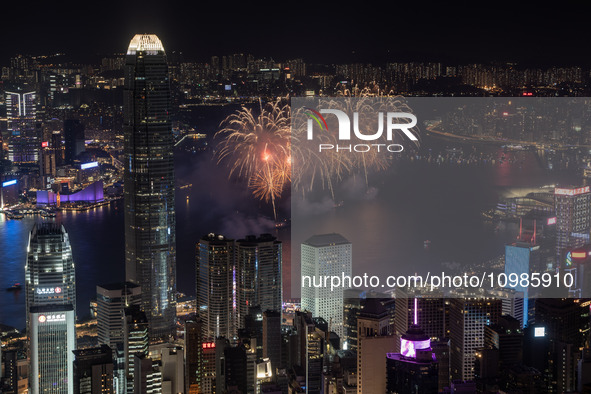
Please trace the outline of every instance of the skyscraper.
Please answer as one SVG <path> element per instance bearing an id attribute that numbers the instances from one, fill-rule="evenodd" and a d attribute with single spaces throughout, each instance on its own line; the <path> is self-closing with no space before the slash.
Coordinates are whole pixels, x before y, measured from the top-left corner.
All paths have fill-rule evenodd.
<path id="1" fill-rule="evenodd" d="M 7 126 L 9 137 L 9 150 L 8 159 L 16 163 L 33 163 L 37 162 L 39 153 L 40 143 L 36 125 L 36 103 L 37 95 L 35 91 L 25 86 L 19 86 L 18 89 L 5 92 L 5 97 L 7 117 Z"/>
<path id="2" fill-rule="evenodd" d="M 175 334 L 176 304 L 176 265 L 173 138 L 170 116 L 170 91 L 166 55 L 160 39 L 156 35 L 138 34 L 131 41 L 126 55 L 124 99 L 124 154 L 125 158 L 124 189 L 125 212 L 126 276 L 128 281 L 139 284 L 142 288 L 142 307 L 148 318 L 151 338 L 156 338 Z"/>
<path id="3" fill-rule="evenodd" d="M 328 276 L 352 276 L 352 244 L 340 234 L 333 233 L 313 236 L 304 242 L 301 246 L 301 275 L 311 277 Z M 330 323 L 331 331 L 335 332 L 342 340 L 344 336 L 343 324 L 344 320 L 343 313 L 344 291 L 343 287 L 333 289 L 329 286 L 320 287 L 306 286 L 302 282 L 302 309 L 310 311 L 314 317 L 321 317 Z"/>
<path id="4" fill-rule="evenodd" d="M 73 164 L 75 157 L 79 154 L 85 150 L 85 144 L 84 125 L 77 119 L 66 119 L 64 123 L 65 151 L 65 160 L 66 164 Z"/>
<path id="5" fill-rule="evenodd" d="M 484 327 L 487 325 L 496 324 L 501 313 L 502 304 L 501 300 L 492 298 L 454 298 L 450 300 L 450 331 L 451 347 L 450 352 L 451 374 L 453 379 L 468 380 L 472 380 L 474 377 L 476 350 L 482 348 L 484 344 Z"/>
<path id="6" fill-rule="evenodd" d="M 261 311 L 271 310 L 280 312 L 282 299 L 281 290 L 281 283 L 282 243 L 269 234 L 263 234 L 259 237 L 248 236 L 244 239 L 236 241 L 237 265 L 238 315 L 238 323 L 240 328 L 244 328 L 244 318 L 249 312 L 249 307 L 260 306 Z"/>
<path id="7" fill-rule="evenodd" d="M 135 381 L 134 377 L 136 373 L 135 366 L 136 356 L 140 357 L 144 357 L 148 355 L 148 322 L 145 313 L 141 311 L 137 305 L 126 309 L 124 324 L 125 328 L 124 339 L 125 365 L 125 374 L 127 378 L 127 392 L 134 392 L 134 387 Z"/>
<path id="8" fill-rule="evenodd" d="M 68 234 L 62 225 L 52 222 L 42 222 L 34 225 L 29 237 L 27 259 L 25 267 L 25 291 L 27 318 L 28 323 L 30 308 L 34 306 L 55 305 L 72 305 L 74 312 L 76 304 L 75 268 Z"/>
<path id="9" fill-rule="evenodd" d="M 198 318 L 193 320 L 187 320 L 185 323 L 185 345 L 184 349 L 185 353 L 185 393 L 198 393 L 201 385 L 201 381 L 203 377 L 203 366 L 202 333 L 201 323 Z"/>
<path id="10" fill-rule="evenodd" d="M 135 284 L 128 282 L 120 283 L 97 286 L 97 321 L 98 341 L 99 345 L 104 344 L 110 346 L 114 351 L 117 347 L 117 344 L 123 344 L 124 340 L 124 328 L 125 309 L 133 305 L 139 305 L 141 297 L 141 287 Z"/>
<path id="11" fill-rule="evenodd" d="M 202 324 L 204 340 L 212 340 L 221 336 L 230 339 L 235 335 L 236 329 L 235 325 L 236 307 L 234 255 L 235 251 L 234 240 L 226 238 L 222 235 L 216 235 L 212 233 L 201 238 L 197 246 L 196 284 L 197 304 L 198 314 Z"/>
<path id="12" fill-rule="evenodd" d="M 566 250 L 580 247 L 589 242 L 591 226 L 591 195 L 590 186 L 576 188 L 555 188 L 554 194 L 555 206 L 555 211 L 557 219 L 556 238 L 556 254 L 558 267 L 565 267 Z"/>
<path id="13" fill-rule="evenodd" d="M 517 241 L 517 242 L 505 246 L 505 273 L 509 278 L 511 274 L 521 276 L 523 273 L 528 275 L 532 272 L 539 272 L 534 268 L 538 266 L 539 258 L 539 246 L 528 242 L 521 242 Z M 523 309 L 522 316 L 518 317 L 518 319 L 521 323 L 521 327 L 527 326 L 528 318 L 528 306 L 529 302 L 528 291 L 528 287 L 522 285 L 518 281 L 517 286 L 510 287 L 516 291 L 523 292 L 524 297 L 523 300 Z"/>
<path id="14" fill-rule="evenodd" d="M 74 372 L 74 392 L 82 394 L 114 394 L 114 388 L 113 381 L 114 375 L 113 356 L 112 351 L 107 345 L 103 345 L 95 348 L 89 348 L 75 351 Z"/>
<path id="15" fill-rule="evenodd" d="M 32 393 L 43 393 L 70 394 L 74 392 L 73 384 L 74 380 L 73 372 L 74 352 L 76 348 L 76 338 L 73 305 L 44 305 L 42 306 L 31 306 L 30 311 L 30 356 L 31 362 L 30 385 Z"/>

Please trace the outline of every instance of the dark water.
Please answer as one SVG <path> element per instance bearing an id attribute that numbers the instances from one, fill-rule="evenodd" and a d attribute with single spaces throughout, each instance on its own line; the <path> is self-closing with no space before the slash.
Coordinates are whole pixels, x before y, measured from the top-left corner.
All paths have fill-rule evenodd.
<path id="1" fill-rule="evenodd" d="M 485 151 L 496 158 L 496 165 L 484 164 L 461 165 L 449 164 L 439 165 L 421 160 L 396 163 L 387 172 L 370 175 L 369 188 L 361 175 L 352 176 L 335 189 L 335 200 L 342 203 L 337 208 L 327 193 L 318 193 L 305 199 L 294 200 L 292 211 L 292 234 L 294 273 L 299 259 L 299 245 L 312 235 L 333 232 L 340 233 L 352 243 L 353 275 L 376 275 L 384 279 L 389 275 L 405 275 L 441 271 L 443 262 L 463 265 L 486 262 L 503 254 L 506 243 L 514 241 L 518 232 L 518 225 L 509 223 L 492 223 L 484 220 L 482 212 L 495 206 L 501 196 L 522 195 L 548 184 L 572 184 L 582 182 L 575 172 L 545 170 L 533 151 L 504 152 L 500 147 L 486 147 Z M 447 142 L 431 138 L 422 149 L 434 148 L 444 149 Z M 292 275 L 291 288 L 299 288 L 298 275 Z M 432 241 L 426 249 L 424 240 Z M 505 159 L 499 164 L 499 158 Z"/>

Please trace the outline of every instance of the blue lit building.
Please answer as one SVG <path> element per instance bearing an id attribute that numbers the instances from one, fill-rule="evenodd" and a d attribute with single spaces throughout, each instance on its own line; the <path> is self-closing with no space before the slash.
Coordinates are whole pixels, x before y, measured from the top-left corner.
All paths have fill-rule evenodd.
<path id="1" fill-rule="evenodd" d="M 518 242 L 511 244 L 505 246 L 505 273 L 508 279 L 508 283 L 511 274 L 515 274 L 519 276 L 524 273 L 529 274 L 532 267 L 538 266 L 537 261 L 539 258 L 539 252 L 540 246 L 525 242 Z M 522 327 L 526 327 L 528 320 L 528 287 L 522 286 L 522 281 L 518 280 L 517 285 L 511 288 L 524 294 L 523 316 L 513 316 L 520 321 Z M 509 284 L 505 287 L 510 287 Z"/>

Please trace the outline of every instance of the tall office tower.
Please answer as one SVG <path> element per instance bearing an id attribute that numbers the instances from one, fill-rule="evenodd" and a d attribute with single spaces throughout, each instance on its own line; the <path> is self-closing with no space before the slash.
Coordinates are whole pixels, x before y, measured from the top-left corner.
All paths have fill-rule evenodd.
<path id="1" fill-rule="evenodd" d="M 139 305 L 141 298 L 141 287 L 136 284 L 128 282 L 97 286 L 97 321 L 98 343 L 108 345 L 111 349 L 115 350 L 118 343 L 123 344 L 124 340 L 124 327 L 125 309 L 133 305 Z"/>
<path id="2" fill-rule="evenodd" d="M 84 133 L 85 129 L 83 124 L 77 119 L 66 119 L 64 122 L 65 156 L 65 163 L 71 165 L 73 164 L 76 157 L 85 150 L 85 135 Z"/>
<path id="3" fill-rule="evenodd" d="M 523 318 L 527 313 L 529 321 L 529 313 L 528 309 L 524 309 L 524 296 L 523 292 L 519 291 L 509 288 L 505 288 L 497 290 L 491 290 L 490 294 L 500 299 L 502 304 L 501 315 L 507 315 L 519 320 L 522 328 L 524 327 L 523 322 Z"/>
<path id="4" fill-rule="evenodd" d="M 237 266 L 238 314 L 237 321 L 239 328 L 244 327 L 244 319 L 250 307 L 258 305 L 262 311 L 270 310 L 281 311 L 282 301 L 281 282 L 282 244 L 269 234 L 263 234 L 259 237 L 249 236 L 236 242 Z"/>
<path id="5" fill-rule="evenodd" d="M 331 330 L 342 339 L 344 338 L 344 318 L 343 314 L 344 294 L 344 286 L 332 290 L 330 286 L 316 287 L 311 285 L 312 278 L 329 275 L 341 277 L 352 275 L 352 244 L 340 234 L 334 234 L 313 235 L 301 245 L 301 276 L 310 278 L 310 285 L 307 286 L 305 280 L 302 284 L 302 309 L 310 311 L 314 317 L 321 317 L 330 322 Z"/>
<path id="6" fill-rule="evenodd" d="M 401 353 L 386 353 L 386 393 L 433 393 L 437 392 L 439 375 L 438 368 L 438 363 L 431 347 L 430 340 L 417 324 L 413 324 L 405 334 L 400 339 L 400 343 Z"/>
<path id="7" fill-rule="evenodd" d="M 76 348 L 75 320 L 74 309 L 71 305 L 47 305 L 30 307 L 30 329 L 29 333 L 30 343 L 30 357 L 31 363 L 29 383 L 32 393 L 43 393 L 70 394 L 74 392 L 73 384 L 74 380 L 73 372 L 74 352 Z"/>
<path id="8" fill-rule="evenodd" d="M 263 358 L 263 314 L 260 307 L 256 306 L 249 309 L 249 314 L 245 316 L 245 328 L 238 330 L 238 339 L 246 341 L 251 342 L 256 354 L 257 359 Z"/>
<path id="9" fill-rule="evenodd" d="M 499 350 L 498 359 L 501 368 L 507 368 L 522 363 L 523 359 L 523 332 L 521 328 L 520 321 L 510 316 L 501 316 L 496 325 L 485 326 L 484 337 L 484 347 L 490 349 L 495 349 Z"/>
<path id="10" fill-rule="evenodd" d="M 131 41 L 126 55 L 124 99 L 124 151 L 125 161 L 124 184 L 126 263 L 126 280 L 142 286 L 142 309 L 146 313 L 150 327 L 150 338 L 156 338 L 176 334 L 176 261 L 173 138 L 170 115 L 170 91 L 166 55 L 158 36 L 138 34 Z"/>
<path id="11" fill-rule="evenodd" d="M 201 380 L 203 377 L 203 353 L 201 336 L 202 332 L 201 321 L 198 318 L 193 320 L 186 320 L 185 325 L 185 393 L 190 394 L 199 393 L 201 384 Z"/>
<path id="12" fill-rule="evenodd" d="M 359 289 L 346 289 L 344 292 L 343 310 L 344 318 L 344 336 L 341 340 L 343 350 L 348 350 L 357 351 L 357 319 L 362 308 L 363 299 L 361 298 L 363 291 Z"/>
<path id="13" fill-rule="evenodd" d="M 125 367 L 127 379 L 127 392 L 133 392 L 134 388 L 134 376 L 136 372 L 134 363 L 136 356 L 143 357 L 148 355 L 148 321 L 145 313 L 141 311 L 137 305 L 126 309 L 124 321 L 125 330 L 124 337 Z"/>
<path id="14" fill-rule="evenodd" d="M 220 336 L 230 339 L 235 335 L 236 298 L 235 289 L 235 248 L 234 241 L 223 236 L 211 233 L 201 238 L 197 245 L 196 256 L 197 260 L 196 269 L 196 283 L 197 305 L 198 314 L 203 326 L 203 340 L 211 341 Z"/>
<path id="15" fill-rule="evenodd" d="M 74 392 L 81 394 L 114 394 L 114 384 L 113 386 L 114 371 L 113 356 L 111 348 L 105 344 L 99 347 L 73 351 L 75 355 L 74 367 Z"/>
<path id="16" fill-rule="evenodd" d="M 477 350 L 483 347 L 484 343 L 484 327 L 487 325 L 495 324 L 500 316 L 502 304 L 500 299 L 487 298 L 454 298 L 450 300 L 450 338 L 451 342 L 450 359 L 451 375 L 453 379 L 470 380 L 474 379 L 475 354 Z"/>
<path id="17" fill-rule="evenodd" d="M 256 357 L 255 352 L 248 341 L 232 345 L 226 340 L 218 340 L 216 343 L 216 392 L 231 392 L 233 388 L 237 388 L 236 392 L 248 394 L 255 394 L 256 382 Z"/>
<path id="18" fill-rule="evenodd" d="M 386 353 L 395 347 L 396 337 L 390 334 L 390 317 L 389 312 L 380 299 L 367 299 L 365 304 L 359 315 L 357 320 L 358 326 L 357 330 L 358 334 L 357 344 L 358 348 L 357 353 L 357 393 L 369 392 L 372 393 L 382 393 L 386 392 Z"/>
<path id="19" fill-rule="evenodd" d="M 269 359 L 271 363 L 271 367 L 273 372 L 273 376 L 276 376 L 276 370 L 282 367 L 281 363 L 282 355 L 281 349 L 282 345 L 281 328 L 281 313 L 277 311 L 268 311 L 263 312 L 263 333 L 262 337 L 263 357 Z"/>
<path id="20" fill-rule="evenodd" d="M 216 391 L 216 369 L 217 351 L 216 349 L 217 343 L 225 341 L 223 338 L 217 341 L 205 342 L 202 343 L 202 376 L 199 389 L 199 393 L 208 394 L 214 394 Z"/>
<path id="21" fill-rule="evenodd" d="M 554 194 L 555 210 L 557 220 L 556 227 L 556 257 L 557 267 L 565 267 L 565 259 L 567 250 L 580 247 L 589 242 L 589 238 L 591 227 L 591 192 L 589 186 L 575 188 L 555 188 Z"/>
<path id="22" fill-rule="evenodd" d="M 421 327 L 429 338 L 444 338 L 446 330 L 445 323 L 446 312 L 447 306 L 443 297 L 443 294 L 434 292 L 433 294 L 429 294 L 414 298 L 409 294 L 401 289 L 396 289 L 395 316 L 395 327 L 394 332 L 399 336 L 403 335 L 416 321 L 421 321 Z M 398 351 L 401 349 L 394 348 Z"/>
<path id="23" fill-rule="evenodd" d="M 540 259 L 539 252 L 540 247 L 534 242 L 523 242 L 519 241 L 505 246 L 505 273 L 509 278 L 512 274 L 520 278 L 523 273 L 528 275 L 532 272 L 541 272 L 534 268 L 538 267 Z M 527 326 L 528 320 L 528 307 L 529 303 L 528 292 L 528 286 L 522 286 L 520 281 L 513 289 L 523 293 L 523 313 L 521 317 L 516 317 L 521 323 L 521 327 Z"/>
<path id="24" fill-rule="evenodd" d="M 301 312 L 297 311 L 293 321 L 294 334 L 292 338 L 293 342 L 290 345 L 294 351 L 292 355 L 292 365 L 296 365 L 302 373 L 304 380 L 299 386 L 305 386 L 305 391 L 309 393 L 320 393 L 322 388 L 322 374 L 324 362 L 326 345 L 326 338 L 328 333 L 324 330 L 313 320 L 310 312 Z M 294 384 L 293 380 L 290 384 Z"/>
<path id="25" fill-rule="evenodd" d="M 55 304 L 72 305 L 75 312 L 76 300 L 75 269 L 69 237 L 63 225 L 52 222 L 41 222 L 34 225 L 29 237 L 27 259 L 25 267 L 25 292 L 27 316 L 27 322 L 29 322 L 29 309 L 33 306 L 51 305 Z"/>
<path id="26" fill-rule="evenodd" d="M 34 163 L 38 162 L 40 144 L 36 122 L 37 113 L 36 104 L 36 92 L 26 87 L 5 92 L 5 97 L 7 116 L 7 128 L 9 136 L 9 150 L 8 159 L 13 162 L 18 163 Z"/>

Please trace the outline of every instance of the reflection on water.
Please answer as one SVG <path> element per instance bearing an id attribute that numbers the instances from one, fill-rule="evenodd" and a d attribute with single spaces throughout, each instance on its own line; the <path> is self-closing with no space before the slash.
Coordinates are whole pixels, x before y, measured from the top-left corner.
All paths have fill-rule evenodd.
<path id="1" fill-rule="evenodd" d="M 368 194 L 361 178 L 346 180 L 336 194 L 336 199 L 345 201 L 338 207 L 326 205 L 324 211 L 317 211 L 323 197 L 321 192 L 303 201 L 293 196 L 292 221 L 292 243 L 297 246 L 314 234 L 338 232 L 353 243 L 353 274 L 360 275 L 366 273 L 384 278 L 388 276 L 440 270 L 442 262 L 454 262 L 465 264 L 487 261 L 504 253 L 504 245 L 514 240 L 517 234 L 517 225 L 508 223 L 503 226 L 483 221 L 482 212 L 496 205 L 499 193 L 506 193 L 509 187 L 538 187 L 559 182 L 564 184 L 582 182 L 575 173 L 551 172 L 541 167 L 534 153 L 528 151 L 507 152 L 493 148 L 500 161 L 492 166 L 444 164 L 439 165 L 420 160 L 397 164 L 387 172 L 374 176 L 370 183 L 375 189 Z M 292 249 L 293 272 L 291 288 L 298 289 L 300 247 Z M 359 192 L 359 184 L 364 193 Z M 429 247 L 424 247 L 428 239 Z M 299 296 L 294 292 L 291 297 Z"/>

